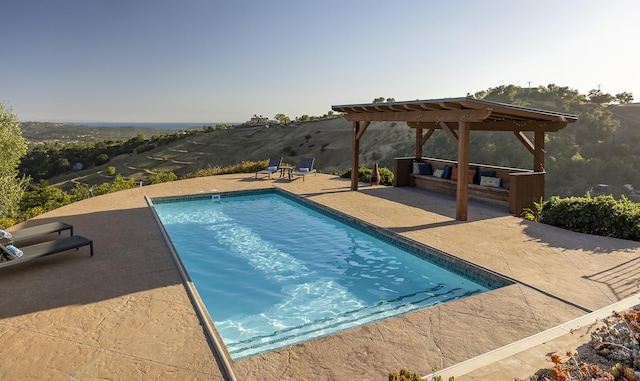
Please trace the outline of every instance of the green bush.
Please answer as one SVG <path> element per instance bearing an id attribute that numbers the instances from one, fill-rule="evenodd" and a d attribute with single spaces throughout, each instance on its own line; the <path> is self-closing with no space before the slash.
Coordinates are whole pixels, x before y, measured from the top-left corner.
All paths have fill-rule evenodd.
<path id="1" fill-rule="evenodd" d="M 159 171 L 157 172 L 153 172 L 148 176 L 151 184 L 157 184 L 161 183 L 174 181 L 178 179 L 176 175 L 172 172 L 165 172 Z"/>
<path id="2" fill-rule="evenodd" d="M 587 197 L 577 197 L 561 198 L 554 196 L 542 206 L 540 222 L 570 230 L 584 233 L 630 240 L 640 241 L 640 204 L 630 201 L 624 196 L 619 200 L 615 200 L 612 195 L 607 196 Z"/>
<path id="3" fill-rule="evenodd" d="M 108 166 L 106 172 L 106 173 L 108 176 L 112 176 L 116 174 L 116 168 L 113 166 Z"/>
<path id="4" fill-rule="evenodd" d="M 217 166 L 206 169 L 199 169 L 198 171 L 187 174 L 184 178 L 193 178 L 210 176 L 226 174 L 243 173 L 250 173 L 255 172 L 266 169 L 268 165 L 269 161 L 268 159 L 260 161 L 255 162 L 249 161 L 245 161 L 240 164 L 232 166 L 224 167 Z"/>
<path id="5" fill-rule="evenodd" d="M 389 186 L 393 184 L 394 175 L 392 171 L 387 168 L 383 167 L 379 167 L 379 171 L 381 179 L 380 182 L 381 185 L 387 185 Z M 368 168 L 361 164 L 358 169 L 358 178 L 360 182 L 369 183 L 372 169 Z M 351 178 L 351 167 L 343 173 L 338 175 L 342 178 Z"/>

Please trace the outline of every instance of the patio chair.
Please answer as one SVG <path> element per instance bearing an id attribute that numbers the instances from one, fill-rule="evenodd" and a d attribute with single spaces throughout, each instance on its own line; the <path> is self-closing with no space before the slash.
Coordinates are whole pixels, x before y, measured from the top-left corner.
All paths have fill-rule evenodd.
<path id="1" fill-rule="evenodd" d="M 267 174 L 269 180 L 271 174 L 276 172 L 281 169 L 280 168 L 282 161 L 282 157 L 271 157 L 267 167 L 267 169 L 255 172 L 255 178 L 257 179 L 259 174 Z"/>
<path id="2" fill-rule="evenodd" d="M 302 158 L 299 165 L 296 170 L 289 173 L 289 180 L 292 180 L 293 177 L 302 177 L 304 181 L 306 175 L 313 173 L 315 175 L 317 170 L 313 168 L 315 160 L 314 158 Z"/>
<path id="3" fill-rule="evenodd" d="M 40 243 L 19 248 L 12 246 L 5 246 L 0 243 L 0 256 L 3 260 L 0 264 L 0 268 L 8 267 L 46 256 L 86 246 L 90 246 L 90 255 L 93 256 L 93 240 L 77 235 Z"/>
<path id="4" fill-rule="evenodd" d="M 73 235 L 73 225 L 62 222 L 54 222 L 21 229 L 11 232 L 0 231 L 0 238 L 4 238 L 10 241 L 22 241 L 48 235 L 53 233 L 57 233 L 60 235 L 62 231 L 69 230 L 72 237 Z M 9 233 L 11 237 L 3 237 L 3 233 Z"/>

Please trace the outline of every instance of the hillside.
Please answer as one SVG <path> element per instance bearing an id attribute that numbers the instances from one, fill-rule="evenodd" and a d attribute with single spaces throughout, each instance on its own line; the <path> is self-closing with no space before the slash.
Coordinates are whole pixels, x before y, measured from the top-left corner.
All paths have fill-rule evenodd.
<path id="1" fill-rule="evenodd" d="M 128 126 L 113 128 L 115 127 L 91 127 L 84 125 L 80 125 L 46 122 L 22 122 L 20 127 L 23 137 L 32 145 L 45 142 L 55 142 L 64 144 L 82 142 L 97 142 L 109 140 L 126 140 L 139 134 L 143 134 L 147 136 L 166 134 L 169 130 L 160 128 L 138 127 Z"/>
<path id="2" fill-rule="evenodd" d="M 324 174 L 347 170 L 351 165 L 351 123 L 342 118 L 335 118 L 296 125 L 263 127 L 241 127 L 190 136 L 184 139 L 138 154 L 121 155 L 112 159 L 104 165 L 70 173 L 50 179 L 50 184 L 67 190 L 76 182 L 92 185 L 101 184 L 112 179 L 104 175 L 108 166 L 116 166 L 116 172 L 135 179 L 141 179 L 151 171 L 173 172 L 180 178 L 191 172 L 216 166 L 230 166 L 246 161 L 254 161 L 263 160 L 273 156 L 282 156 L 285 163 L 295 164 L 303 157 L 315 157 L 317 169 Z M 393 167 L 393 157 L 409 155 L 414 151 L 414 133 L 405 124 L 392 123 L 373 123 L 367 130 L 366 136 L 361 143 L 361 164 L 371 166 L 375 161 L 386 167 Z"/>
<path id="3" fill-rule="evenodd" d="M 76 181 L 88 185 L 97 185 L 112 181 L 113 177 L 106 176 L 106 167 L 113 166 L 119 174 L 138 180 L 144 179 L 150 171 L 174 172 L 179 178 L 201 169 L 236 165 L 244 161 L 259 161 L 274 156 L 282 156 L 285 163 L 294 165 L 304 156 L 316 158 L 316 168 L 323 173 L 341 172 L 351 167 L 351 123 L 340 117 L 338 118 L 284 126 L 259 127 L 241 126 L 231 129 L 194 134 L 139 154 L 134 153 L 112 157 L 106 164 L 48 179 L 51 184 L 68 191 Z M 570 196 L 582 196 L 597 184 L 609 184 L 609 190 L 617 197 L 630 191 L 623 184 L 630 184 L 636 189 L 640 188 L 637 166 L 640 161 L 640 152 L 637 148 L 640 141 L 640 103 L 608 106 L 605 111 L 611 111 L 612 119 L 587 107 L 579 112 L 579 121 L 554 134 L 550 134 L 547 149 L 547 193 L 551 195 Z M 371 124 L 361 142 L 360 163 L 369 167 L 374 163 L 393 169 L 393 157 L 414 155 L 414 131 L 403 123 L 391 122 L 383 123 L 377 122 Z M 478 163 L 529 168 L 532 162 L 530 154 L 511 134 L 472 134 L 471 160 Z M 439 130 L 424 146 L 425 155 L 448 159 L 456 159 L 456 150 L 446 135 Z M 554 109 L 550 103 L 532 105 L 538 108 Z M 610 171 L 612 164 L 620 171 Z M 607 130 L 618 123 L 620 127 Z"/>

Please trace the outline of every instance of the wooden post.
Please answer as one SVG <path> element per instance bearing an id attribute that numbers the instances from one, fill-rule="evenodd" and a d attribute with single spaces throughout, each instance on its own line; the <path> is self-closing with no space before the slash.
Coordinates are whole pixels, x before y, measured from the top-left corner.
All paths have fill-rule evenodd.
<path id="1" fill-rule="evenodd" d="M 355 120 L 352 124 L 352 130 L 353 134 L 352 143 L 352 158 L 351 181 L 351 191 L 358 191 L 358 177 L 359 155 L 359 142 L 360 122 Z"/>
<path id="2" fill-rule="evenodd" d="M 415 156 L 417 160 L 422 158 L 423 154 L 422 136 L 423 130 L 422 128 L 416 128 L 415 131 L 416 132 L 415 149 L 416 156 Z"/>
<path id="3" fill-rule="evenodd" d="M 540 198 L 544 200 L 545 196 L 545 182 L 546 178 L 545 167 L 545 131 L 536 131 L 534 137 L 535 150 L 534 153 L 534 172 L 541 172 L 542 174 L 538 180 L 539 195 L 537 194 L 535 195 L 536 199 L 533 202 L 540 202 Z"/>
<path id="4" fill-rule="evenodd" d="M 456 219 L 462 221 L 466 221 L 468 213 L 468 187 L 469 147 L 470 131 L 469 124 L 463 121 L 458 121 L 458 173 L 456 193 Z"/>
<path id="5" fill-rule="evenodd" d="M 542 131 L 535 131 L 534 140 L 535 149 L 533 155 L 534 153 L 534 164 L 533 166 L 534 172 L 543 172 L 544 170 L 545 138 L 545 133 Z"/>

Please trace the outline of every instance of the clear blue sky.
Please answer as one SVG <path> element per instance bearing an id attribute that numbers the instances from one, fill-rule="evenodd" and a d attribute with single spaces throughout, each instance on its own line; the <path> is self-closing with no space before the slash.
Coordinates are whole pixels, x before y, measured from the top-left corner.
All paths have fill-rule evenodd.
<path id="1" fill-rule="evenodd" d="M 13 109 L 21 121 L 200 122 L 242 122 L 255 114 L 273 117 L 280 112 L 293 119 L 304 114 L 320 116 L 327 113 L 334 104 L 369 103 L 376 97 L 394 97 L 396 101 L 456 97 L 501 85 L 545 86 L 551 83 L 575 89 L 585 94 L 596 88 L 613 95 L 627 90 L 640 102 L 640 65 L 640 3 L 635 0 L 474 1 L 284 0 L 263 1 L 235 0 L 2 0 L 0 30 L 0 100 Z"/>

